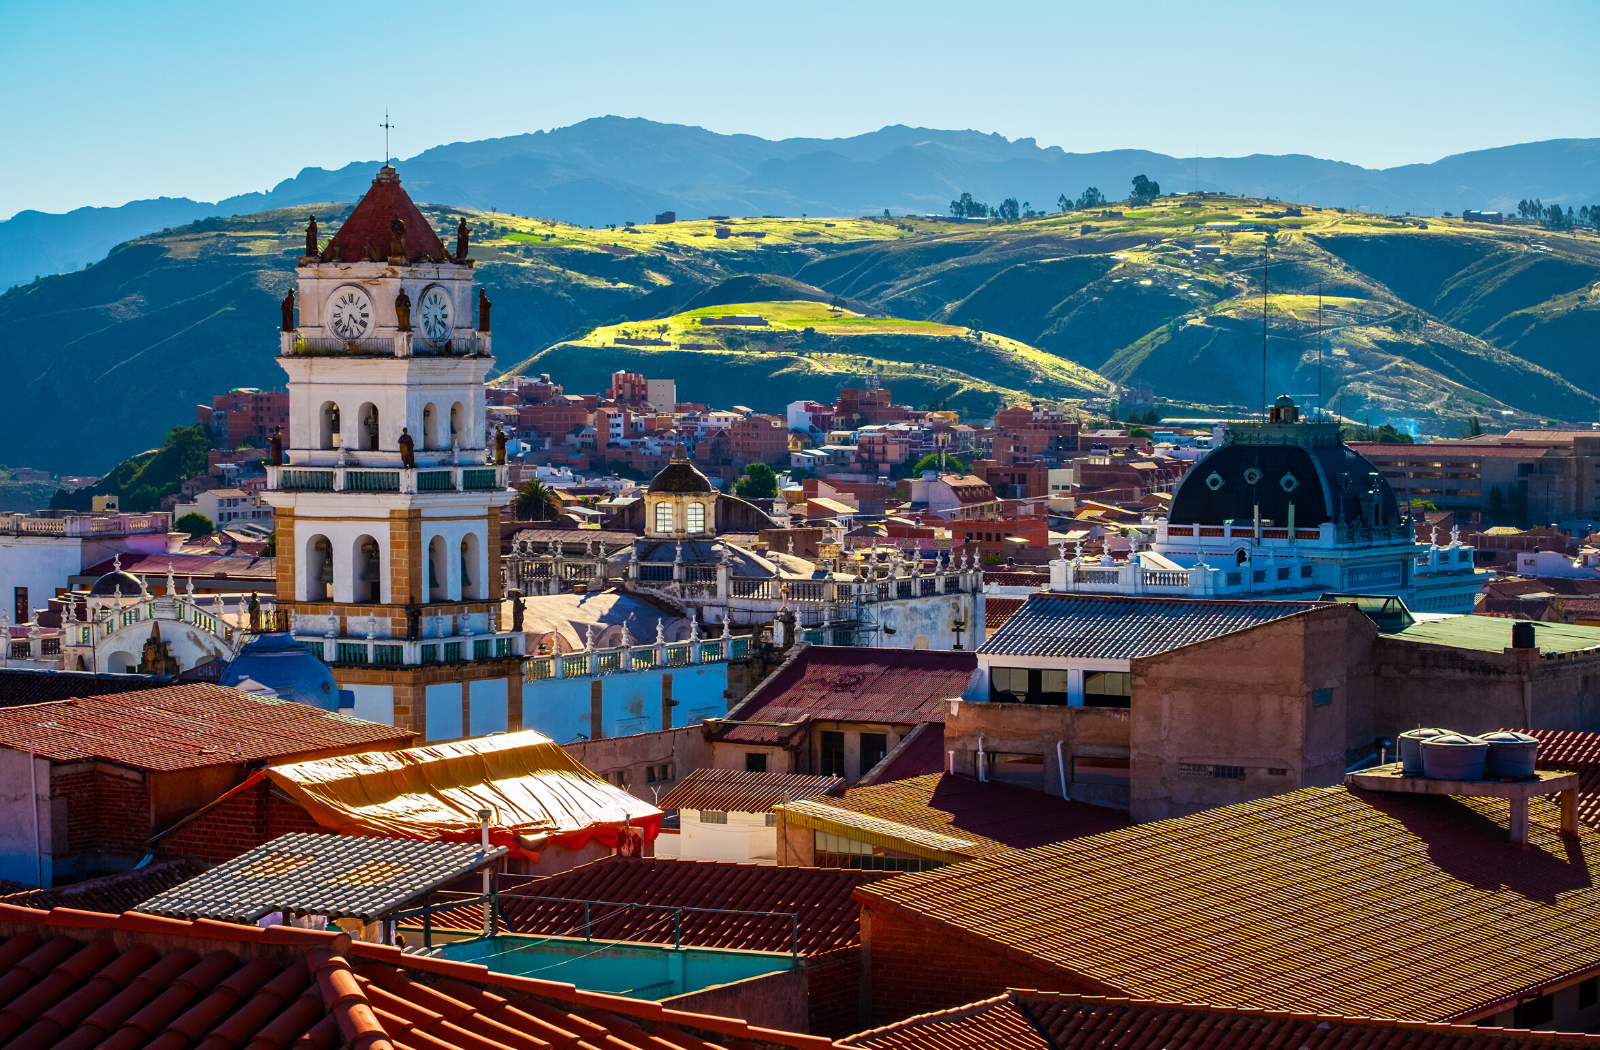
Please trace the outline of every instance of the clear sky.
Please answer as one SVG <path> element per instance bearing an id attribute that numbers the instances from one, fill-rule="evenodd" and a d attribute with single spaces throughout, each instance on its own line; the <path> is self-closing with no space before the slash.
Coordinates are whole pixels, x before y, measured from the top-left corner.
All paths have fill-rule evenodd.
<path id="1" fill-rule="evenodd" d="M 549 129 L 609 113 L 770 137 L 854 135 L 889 124 L 976 129 L 1078 152 L 1138 147 L 1186 157 L 1298 152 L 1375 167 L 1431 161 L 1453 153 L 1540 139 L 1600 136 L 1600 1 L 1505 2 L 1393 0 L 1140 3 L 760 2 L 414 2 L 222 3 L 0 0 L 0 143 L 0 218 L 28 207 L 52 212 L 164 195 L 210 200 L 271 186 L 301 169 L 381 157 L 383 108 L 393 115 L 393 155 L 406 158 L 436 144 Z"/>

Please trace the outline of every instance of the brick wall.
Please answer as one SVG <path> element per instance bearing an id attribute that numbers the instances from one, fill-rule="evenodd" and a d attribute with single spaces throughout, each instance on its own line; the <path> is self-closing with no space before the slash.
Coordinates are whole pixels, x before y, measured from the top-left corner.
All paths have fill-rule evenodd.
<path id="1" fill-rule="evenodd" d="M 837 1038 L 861 1030 L 860 1002 L 862 953 L 853 950 L 843 954 L 827 958 L 807 966 L 809 1034 Z"/>
<path id="2" fill-rule="evenodd" d="M 231 859 L 281 835 L 295 832 L 328 833 L 330 829 L 322 827 L 302 808 L 275 793 L 270 782 L 264 781 L 247 790 L 240 792 L 162 840 L 159 851 L 165 855 L 191 855 L 216 863 Z"/>
<path id="3" fill-rule="evenodd" d="M 50 788 L 52 799 L 66 799 L 67 823 L 65 848 L 57 844 L 53 853 L 57 858 L 84 853 L 143 854 L 151 832 L 151 805 L 148 785 L 143 775 L 84 763 L 66 767 L 56 767 L 52 772 Z"/>
<path id="4" fill-rule="evenodd" d="M 1087 994 L 1104 994 L 1066 974 L 1054 975 L 893 912 L 862 908 L 863 940 L 869 954 L 871 1015 L 870 1026 L 880 1026 L 923 1013 L 947 1009 L 1003 993 L 1008 987 Z"/>

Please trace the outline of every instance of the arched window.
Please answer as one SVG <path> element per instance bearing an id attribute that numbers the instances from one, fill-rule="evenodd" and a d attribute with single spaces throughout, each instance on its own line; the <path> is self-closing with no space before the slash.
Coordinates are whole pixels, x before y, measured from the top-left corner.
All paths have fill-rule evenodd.
<path id="1" fill-rule="evenodd" d="M 319 413 L 320 430 L 318 448 L 330 450 L 338 447 L 340 435 L 340 416 L 338 405 L 330 401 L 323 404 Z"/>
<path id="2" fill-rule="evenodd" d="M 314 535 L 307 543 L 304 561 L 305 569 L 305 593 L 307 601 L 321 601 L 330 599 L 334 575 L 332 546 L 326 536 Z"/>
<path id="3" fill-rule="evenodd" d="M 357 539 L 353 545 L 351 562 L 354 568 L 354 576 L 351 600 L 355 602 L 381 602 L 382 577 L 381 546 L 371 535 L 363 535 Z"/>
<path id="4" fill-rule="evenodd" d="M 447 550 L 444 538 L 435 536 L 429 546 L 427 590 L 429 601 L 448 601 L 448 566 L 445 560 Z"/>
<path id="5" fill-rule="evenodd" d="M 487 595 L 486 569 L 482 563 L 482 546 L 478 536 L 470 533 L 462 539 L 460 546 L 461 594 L 462 600 L 481 599 Z"/>
<path id="6" fill-rule="evenodd" d="M 377 450 L 379 446 L 380 423 L 378 410 L 373 403 L 363 403 L 359 410 L 357 424 L 358 441 L 356 447 L 362 450 Z"/>
<path id="7" fill-rule="evenodd" d="M 693 502 L 687 505 L 686 524 L 686 531 L 691 534 L 703 533 L 705 524 L 704 504 L 697 502 Z"/>
<path id="8" fill-rule="evenodd" d="M 466 430 L 467 425 L 464 406 L 459 402 L 452 404 L 450 412 L 450 427 L 449 431 L 450 447 L 458 447 L 465 448 L 470 447 Z"/>
<path id="9" fill-rule="evenodd" d="M 430 402 L 423 407 L 422 445 L 423 449 L 439 449 L 439 414 L 437 406 Z"/>
<path id="10" fill-rule="evenodd" d="M 660 533 L 669 533 L 674 531 L 674 510 L 671 502 L 663 501 L 657 503 L 655 509 L 655 532 Z"/>

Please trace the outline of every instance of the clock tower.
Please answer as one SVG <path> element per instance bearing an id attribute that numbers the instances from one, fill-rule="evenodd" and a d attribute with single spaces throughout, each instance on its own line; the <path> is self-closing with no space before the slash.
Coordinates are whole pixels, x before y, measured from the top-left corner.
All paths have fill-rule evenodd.
<path id="1" fill-rule="evenodd" d="M 493 363 L 488 301 L 475 284 L 464 223 L 452 255 L 403 189 L 395 169 L 385 165 L 332 240 L 320 246 L 313 219 L 297 269 L 298 325 L 293 316 L 294 298 L 284 300 L 278 364 L 287 372 L 293 447 L 273 450 L 265 499 L 275 507 L 277 527 L 277 602 L 294 635 L 329 663 L 340 688 L 354 692 L 357 716 L 415 729 L 431 741 L 520 728 L 522 639 L 501 626 L 500 513 L 511 500 L 502 459 L 486 433 L 484 381 Z"/>

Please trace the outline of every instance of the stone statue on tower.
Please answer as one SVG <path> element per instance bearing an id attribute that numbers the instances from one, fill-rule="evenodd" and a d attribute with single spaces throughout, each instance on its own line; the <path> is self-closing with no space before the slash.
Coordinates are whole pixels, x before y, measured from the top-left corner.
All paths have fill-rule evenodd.
<path id="1" fill-rule="evenodd" d="M 455 259 L 456 263 L 465 263 L 468 255 L 469 237 L 469 229 L 463 216 L 459 221 L 457 229 L 457 246 Z"/>
<path id="2" fill-rule="evenodd" d="M 392 258 L 398 257 L 403 259 L 406 255 L 405 223 L 397 214 L 392 220 L 389 227 L 391 238 L 388 256 Z"/>
<path id="3" fill-rule="evenodd" d="M 480 286 L 478 290 L 478 309 L 479 313 L 478 332 L 490 332 L 490 312 L 493 304 L 486 296 L 484 289 Z"/>
<path id="4" fill-rule="evenodd" d="M 319 255 L 318 240 L 318 225 L 315 216 L 310 215 L 306 235 L 306 247 L 305 256 L 312 257 Z"/>
<path id="5" fill-rule="evenodd" d="M 494 465 L 506 465 L 507 439 L 502 426 L 497 423 L 494 441 Z"/>
<path id="6" fill-rule="evenodd" d="M 398 444 L 402 462 L 402 467 L 406 469 L 415 469 L 416 465 L 414 447 L 414 439 L 409 435 L 408 428 L 403 427 L 401 436 L 398 440 Z"/>
<path id="7" fill-rule="evenodd" d="M 403 287 L 399 291 L 394 302 L 397 320 L 397 324 L 399 332 L 411 332 L 411 302 Z"/>
<path id="8" fill-rule="evenodd" d="M 283 447 L 282 426 L 275 426 L 269 440 L 269 460 L 271 466 L 282 466 L 284 458 Z"/>
<path id="9" fill-rule="evenodd" d="M 295 330 L 294 318 L 295 292 L 292 288 L 280 303 L 281 315 L 281 330 L 285 332 L 291 332 Z"/>

